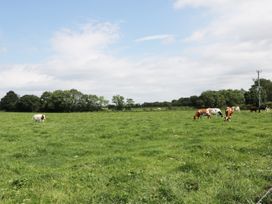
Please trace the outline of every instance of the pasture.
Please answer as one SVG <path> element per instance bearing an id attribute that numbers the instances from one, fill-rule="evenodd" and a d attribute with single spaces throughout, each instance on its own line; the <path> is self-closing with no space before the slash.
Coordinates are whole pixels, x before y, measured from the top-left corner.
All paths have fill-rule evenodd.
<path id="1" fill-rule="evenodd" d="M 194 110 L 190 110 L 184 111 L 128 112 L 70 113 L 46 113 L 47 120 L 43 123 L 35 123 L 32 119 L 32 113 L 0 113 L 0 203 L 119 203 L 208 203 L 212 204 L 231 203 L 255 203 L 272 186 L 272 113 L 257 113 L 243 112 L 234 114 L 231 122 L 224 122 L 222 118 L 213 116 L 210 120 L 203 118 L 193 121 Z M 272 203 L 272 194 L 264 199 L 263 203 Z"/>

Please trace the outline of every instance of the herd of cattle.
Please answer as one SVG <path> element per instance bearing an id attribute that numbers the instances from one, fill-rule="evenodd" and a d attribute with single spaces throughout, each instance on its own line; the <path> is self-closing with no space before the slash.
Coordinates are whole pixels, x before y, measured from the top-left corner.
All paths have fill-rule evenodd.
<path id="1" fill-rule="evenodd" d="M 202 116 L 206 116 L 211 119 L 211 115 L 214 115 L 223 117 L 223 115 L 222 111 L 218 108 L 204 108 L 202 109 L 198 109 L 195 114 L 193 118 L 195 120 L 201 118 Z M 234 111 L 240 112 L 240 107 L 238 106 L 234 106 L 232 107 L 227 107 L 225 110 L 225 115 L 224 120 L 226 121 L 230 121 Z M 33 120 L 37 122 L 44 122 L 46 118 L 45 115 L 46 114 L 37 114 L 33 115 Z M 255 107 L 249 109 L 252 113 L 253 111 L 255 112 L 259 109 Z M 272 110 L 268 107 L 264 107 L 266 108 L 262 110 L 265 110 L 266 112 L 270 112 Z"/>
<path id="2" fill-rule="evenodd" d="M 195 119 L 193 120 L 198 119 L 203 116 L 208 116 L 206 117 L 211 118 L 211 115 L 215 115 L 223 117 L 223 115 L 222 111 L 218 108 L 206 108 L 202 109 L 198 109 L 195 114 L 193 118 Z M 225 110 L 225 118 L 224 116 L 225 121 L 230 121 L 233 113 L 235 112 L 233 111 L 240 111 L 240 109 L 237 105 L 237 107 L 227 107 Z"/>
<path id="3" fill-rule="evenodd" d="M 211 118 L 211 115 L 215 115 L 223 117 L 223 115 L 222 111 L 218 108 L 205 108 L 203 109 L 198 109 L 195 114 L 193 118 L 194 118 L 194 120 L 201 118 L 203 116 L 208 116 L 206 117 Z M 240 107 L 238 106 L 234 106 L 232 107 L 227 107 L 225 110 L 225 115 L 224 120 L 226 121 L 230 121 L 232 116 L 234 112 L 235 111 L 240 112 Z M 256 107 L 252 107 L 251 109 L 250 107 L 250 112 L 257 112 L 257 110 L 260 110 Z M 272 110 L 268 107 L 266 107 L 261 110 L 266 110 L 264 111 L 269 112 Z"/>

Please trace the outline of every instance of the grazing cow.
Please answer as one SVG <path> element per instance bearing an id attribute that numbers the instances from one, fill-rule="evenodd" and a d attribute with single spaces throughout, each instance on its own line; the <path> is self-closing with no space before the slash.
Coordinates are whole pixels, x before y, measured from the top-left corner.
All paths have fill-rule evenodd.
<path id="1" fill-rule="evenodd" d="M 232 107 L 235 111 L 240 112 L 240 107 L 238 106 L 234 106 Z"/>
<path id="2" fill-rule="evenodd" d="M 260 110 L 266 110 L 267 106 L 265 105 L 261 105 L 260 108 Z"/>
<path id="3" fill-rule="evenodd" d="M 260 111 L 259 112 L 262 110 L 266 110 L 267 106 L 263 105 L 262 105 L 259 107 L 254 106 L 250 107 L 250 112 L 251 112 L 255 111 L 254 112 Z"/>
<path id="4" fill-rule="evenodd" d="M 201 109 L 197 110 L 193 118 L 195 119 L 193 120 L 198 119 L 202 116 L 208 116 L 206 117 L 211 118 L 211 115 L 208 109 Z"/>
<path id="5" fill-rule="evenodd" d="M 250 108 L 250 112 L 257 112 L 258 108 L 258 107 L 253 106 L 251 107 Z"/>
<path id="6" fill-rule="evenodd" d="M 271 108 L 267 107 L 266 107 L 265 111 L 268 112 L 272 111 L 271 110 Z"/>
<path id="7" fill-rule="evenodd" d="M 226 116 L 225 117 L 225 121 L 230 121 L 233 113 L 234 113 L 234 109 L 231 107 L 227 107 L 225 111 Z"/>
<path id="8" fill-rule="evenodd" d="M 46 118 L 44 114 L 36 114 L 34 115 L 33 116 L 33 120 L 37 122 L 44 122 Z"/>
<path id="9" fill-rule="evenodd" d="M 214 115 L 218 116 L 218 115 L 222 117 L 223 117 L 223 115 L 220 109 L 218 108 L 208 108 L 208 110 L 211 115 Z"/>

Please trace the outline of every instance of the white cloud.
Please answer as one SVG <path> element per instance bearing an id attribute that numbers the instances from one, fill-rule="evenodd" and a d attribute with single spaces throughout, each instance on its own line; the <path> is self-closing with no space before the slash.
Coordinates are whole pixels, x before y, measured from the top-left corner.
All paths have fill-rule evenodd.
<path id="1" fill-rule="evenodd" d="M 181 9 L 187 7 L 202 7 L 211 9 L 215 11 L 219 11 L 225 10 L 236 7 L 237 5 L 238 7 L 242 4 L 246 4 L 250 2 L 256 2 L 256 0 L 174 0 L 174 8 L 177 9 Z M 261 0 L 257 2 L 261 2 L 263 0 Z"/>
<path id="2" fill-rule="evenodd" d="M 272 29 L 270 27 L 272 20 L 271 11 L 272 13 L 272 2 L 269 0 L 241 0 L 237 1 L 233 0 L 220 0 L 222 1 L 214 0 L 176 0 L 174 3 L 175 8 L 183 8 L 183 10 L 186 6 L 199 7 L 204 7 L 210 10 L 214 20 L 212 20 L 208 26 L 194 32 L 188 39 L 197 41 L 205 39 L 214 40 L 230 40 L 234 41 L 253 40 L 263 40 L 267 39 L 271 40 Z"/>
<path id="3" fill-rule="evenodd" d="M 55 50 L 58 58 L 60 56 L 69 58 L 71 57 L 79 59 L 83 59 L 87 60 L 96 58 L 103 54 L 103 53 L 108 46 L 116 41 L 119 37 L 118 26 L 108 23 L 90 23 L 80 27 L 79 30 L 63 29 L 60 31 L 56 32 L 52 40 L 52 44 Z"/>
<path id="4" fill-rule="evenodd" d="M 54 83 L 54 77 L 39 72 L 39 67 L 42 65 L 36 65 L 30 64 L 32 65 L 22 64 L 14 64 L 12 65 L 1 65 L 0 68 L 0 79 L 1 83 L 0 94 L 2 96 L 4 96 L 7 91 L 11 90 L 15 90 L 18 94 L 22 95 L 27 94 L 41 94 L 42 90 L 46 90 L 46 89 L 51 86 L 47 86 Z"/>
<path id="5" fill-rule="evenodd" d="M 201 7 L 207 9 L 210 15 L 213 20 L 206 26 L 194 31 L 192 34 L 182 41 L 192 45 L 189 51 L 187 49 L 187 55 L 198 56 L 193 59 L 202 65 L 211 67 L 213 71 L 218 72 L 218 78 L 230 78 L 229 83 L 219 80 L 216 83 L 224 85 L 223 87 L 235 85 L 238 89 L 240 87 L 246 88 L 252 83 L 249 79 L 256 76 L 255 69 L 264 69 L 263 76 L 271 79 L 272 69 L 271 70 L 272 59 L 272 30 L 270 25 L 272 24 L 272 2 L 268 0 L 242 0 L 238 1 L 230 0 L 224 0 L 220 1 L 216 0 L 175 0 L 173 6 L 177 9 L 185 9 L 185 7 Z"/>
<path id="6" fill-rule="evenodd" d="M 175 41 L 175 37 L 173 35 L 167 34 L 164 34 L 160 35 L 154 35 L 142 37 L 135 40 L 137 42 L 152 41 L 158 40 L 165 44 L 167 44 L 174 43 Z"/>

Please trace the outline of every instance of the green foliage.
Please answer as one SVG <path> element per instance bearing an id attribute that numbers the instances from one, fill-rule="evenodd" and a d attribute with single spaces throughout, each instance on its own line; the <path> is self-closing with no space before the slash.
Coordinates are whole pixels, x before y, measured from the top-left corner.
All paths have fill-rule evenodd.
<path id="1" fill-rule="evenodd" d="M 194 110 L 178 111 L 164 111 L 151 112 L 105 112 L 83 113 L 46 113 L 47 119 L 44 123 L 36 123 L 31 120 L 32 113 L 12 113 L 0 112 L 0 175 L 0 203 L 130 203 L 197 203 L 201 204 L 226 203 L 256 203 L 264 194 L 271 184 L 271 166 L 272 138 L 271 113 L 251 113 L 247 111 L 242 111 L 234 114 L 231 122 L 224 122 L 222 118 L 215 117 L 193 121 Z M 263 203 L 272 203 L 271 194 L 265 198 Z"/>
<path id="2" fill-rule="evenodd" d="M 19 97 L 15 92 L 11 91 L 9 91 L 1 100 L 0 105 L 1 109 L 7 111 L 16 111 L 16 104 L 19 99 Z"/>
<path id="3" fill-rule="evenodd" d="M 261 102 L 264 103 L 268 101 L 272 101 L 272 81 L 265 79 L 260 79 L 260 83 L 261 87 L 260 91 L 261 95 Z M 249 90 L 245 94 L 245 100 L 246 104 L 250 104 L 253 105 L 258 106 L 258 81 L 256 80 L 255 79 L 254 83 Z"/>
<path id="4" fill-rule="evenodd" d="M 112 98 L 112 103 L 114 103 L 117 110 L 123 110 L 125 107 L 125 98 L 123 96 L 119 95 L 114 95 Z"/>
<path id="5" fill-rule="evenodd" d="M 25 95 L 21 97 L 20 97 L 16 104 L 16 110 L 23 112 L 35 112 L 39 111 L 40 107 L 40 98 L 34 95 Z"/>
<path id="6" fill-rule="evenodd" d="M 126 105 L 125 106 L 127 110 L 131 110 L 135 104 L 134 100 L 130 98 L 129 98 L 127 99 L 126 100 Z"/>
<path id="7" fill-rule="evenodd" d="M 87 95 L 80 92 L 74 89 L 70 89 L 72 90 L 66 90 L 64 91 L 58 90 L 51 93 L 49 92 L 45 92 L 41 97 L 42 102 L 43 100 L 42 106 L 44 110 L 44 111 L 53 112 L 73 112 L 92 111 L 96 111 L 101 110 L 101 108 L 107 105 L 108 101 L 103 97 L 99 97 L 95 95 Z"/>
<path id="8" fill-rule="evenodd" d="M 94 111 L 98 111 L 103 109 L 108 105 L 108 101 L 102 96 L 90 95 L 84 94 L 75 89 L 69 90 L 58 90 L 51 92 L 46 91 L 39 97 L 32 95 L 25 95 L 20 98 L 12 91 L 8 92 L 5 97 L 1 98 L 1 109 L 8 111 L 31 112 L 41 111 L 46 112 L 73 112 Z"/>
<path id="9" fill-rule="evenodd" d="M 175 106 L 190 106 L 198 108 L 205 107 L 219 107 L 231 106 L 240 105 L 244 103 L 244 90 L 237 90 L 227 89 L 229 90 L 210 91 L 212 90 L 202 92 L 200 96 L 193 96 L 185 98 L 181 98 L 177 100 L 173 100 L 172 103 Z"/>

